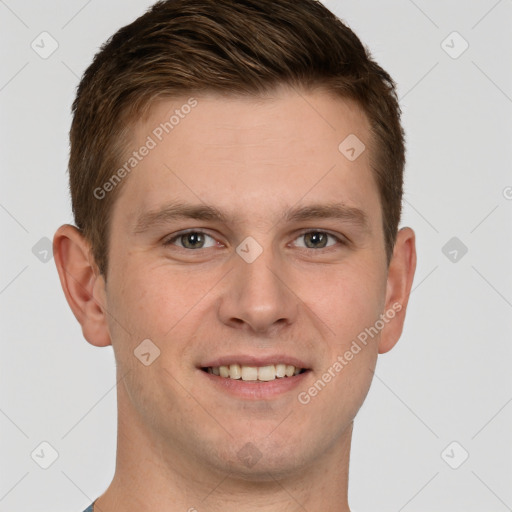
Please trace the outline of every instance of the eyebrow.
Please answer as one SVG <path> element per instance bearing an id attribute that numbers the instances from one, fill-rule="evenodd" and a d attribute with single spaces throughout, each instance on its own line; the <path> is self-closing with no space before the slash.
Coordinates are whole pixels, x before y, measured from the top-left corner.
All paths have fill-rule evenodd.
<path id="1" fill-rule="evenodd" d="M 368 216 L 364 211 L 358 208 L 349 206 L 342 203 L 333 203 L 329 204 L 323 204 L 313 205 L 292 209 L 287 212 L 285 216 L 285 220 L 292 222 L 320 219 L 337 219 L 349 222 L 367 231 L 370 226 Z"/>
<path id="2" fill-rule="evenodd" d="M 200 204 L 173 203 L 165 206 L 160 209 L 143 213 L 138 217 L 134 229 L 134 234 L 138 234 L 175 220 L 188 219 L 211 221 L 222 223 L 227 223 L 236 216 L 229 215 L 212 206 Z M 370 230 L 369 221 L 367 214 L 363 210 L 340 203 L 331 203 L 329 204 L 317 204 L 301 207 L 292 208 L 286 212 L 282 218 L 286 222 L 297 222 L 321 219 L 337 219 L 348 222 L 366 231 Z"/>
<path id="3" fill-rule="evenodd" d="M 146 212 L 139 216 L 135 225 L 134 232 L 136 234 L 144 232 L 150 228 L 165 224 L 174 220 L 189 219 L 215 221 L 227 223 L 228 218 L 221 211 L 214 207 L 206 205 L 196 205 L 179 203 L 176 203 L 165 206 L 159 210 Z"/>

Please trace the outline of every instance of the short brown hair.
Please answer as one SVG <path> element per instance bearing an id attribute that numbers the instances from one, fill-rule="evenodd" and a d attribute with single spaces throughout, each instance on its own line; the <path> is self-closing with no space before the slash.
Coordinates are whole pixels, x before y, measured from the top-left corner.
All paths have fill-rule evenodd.
<path id="1" fill-rule="evenodd" d="M 169 0 L 158 2 L 145 14 L 113 35 L 101 48 L 81 80 L 73 106 L 73 120 L 70 133 L 70 185 L 75 223 L 89 242 L 97 267 L 106 277 L 111 208 L 122 184 L 99 200 L 93 192 L 110 178 L 120 162 L 130 140 L 130 129 L 157 98 L 204 92 L 218 92 L 228 94 L 261 95 L 281 85 L 288 85 L 306 90 L 321 87 L 339 97 L 355 100 L 367 116 L 372 129 L 371 162 L 381 200 L 384 235 L 388 264 L 392 254 L 400 221 L 405 157 L 404 136 L 400 121 L 401 114 L 393 80 L 372 58 L 355 34 L 320 2 L 315 0 Z"/>

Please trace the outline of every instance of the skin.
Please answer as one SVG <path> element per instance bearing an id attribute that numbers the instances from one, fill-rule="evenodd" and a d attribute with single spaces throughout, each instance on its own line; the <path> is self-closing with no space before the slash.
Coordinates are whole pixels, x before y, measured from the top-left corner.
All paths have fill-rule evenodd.
<path id="1" fill-rule="evenodd" d="M 197 96 L 198 104 L 125 178 L 112 211 L 107 281 L 98 273 L 87 242 L 73 226 L 61 226 L 54 237 L 54 254 L 64 292 L 88 342 L 99 347 L 113 344 L 118 374 L 118 440 L 116 472 L 112 484 L 96 502 L 95 510 L 110 512 L 117 510 L 248 511 L 348 511 L 348 467 L 353 420 L 367 395 L 378 355 L 391 349 L 400 338 L 416 264 L 414 232 L 409 228 L 399 230 L 391 264 L 387 266 L 379 195 L 370 167 L 370 134 L 367 118 L 355 104 L 320 91 L 299 93 L 284 87 L 265 98 L 222 98 L 212 94 Z M 253 356 L 284 355 L 300 359 L 310 371 L 301 376 L 300 386 L 269 398 L 243 398 L 226 393 L 197 366 L 233 353 Z M 360 334 L 395 304 L 402 308 L 307 405 L 299 402 L 298 393 L 309 389 L 351 345 Z M 135 232 L 141 215 L 178 202 L 182 205 L 212 206 L 225 214 L 225 219 L 172 218 Z M 131 150 L 140 147 L 151 132 L 188 98 L 159 101 L 146 119 L 135 125 Z M 310 216 L 290 221 L 286 213 L 293 209 L 336 204 L 361 210 L 367 219 L 366 228 L 353 219 Z M 165 241 L 190 228 L 205 232 L 206 248 L 189 249 Z M 354 161 L 349 161 L 337 148 L 349 134 L 355 134 L 368 148 Z M 160 349 L 160 356 L 147 367 L 134 356 L 134 349 L 147 337 Z M 263 250 L 253 263 L 246 262 L 235 250 L 250 235 Z M 315 239 L 303 231 L 328 232 L 327 247 L 305 245 Z M 249 466 L 238 453 L 248 442 L 259 460 Z"/>

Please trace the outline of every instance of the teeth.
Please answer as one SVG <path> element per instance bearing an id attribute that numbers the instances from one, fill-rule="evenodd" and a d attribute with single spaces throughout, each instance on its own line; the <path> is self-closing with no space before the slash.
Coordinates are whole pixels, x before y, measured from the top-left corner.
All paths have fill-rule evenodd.
<path id="1" fill-rule="evenodd" d="M 277 364 L 276 366 L 275 364 L 276 376 L 276 377 L 281 378 L 285 376 L 286 374 L 286 365 L 284 364 Z"/>
<path id="2" fill-rule="evenodd" d="M 276 366 L 272 365 L 270 366 L 260 367 L 258 370 L 258 379 L 261 381 L 270 381 L 275 379 L 276 377 L 276 372 L 275 367 Z"/>
<path id="3" fill-rule="evenodd" d="M 244 366 L 241 367 L 242 380 L 247 381 L 254 381 L 258 380 L 258 368 L 256 367 Z"/>
<path id="4" fill-rule="evenodd" d="M 233 379 L 241 379 L 242 375 L 241 373 L 241 369 L 240 365 L 236 364 L 231 364 L 229 367 L 229 373 L 228 377 L 232 378 Z"/>
<path id="5" fill-rule="evenodd" d="M 277 378 L 291 377 L 300 373 L 301 369 L 292 365 L 280 364 L 271 365 L 259 367 L 239 365 L 240 364 L 232 364 L 228 366 L 211 367 L 207 368 L 207 372 L 224 378 L 241 379 L 244 381 L 271 381 Z"/>

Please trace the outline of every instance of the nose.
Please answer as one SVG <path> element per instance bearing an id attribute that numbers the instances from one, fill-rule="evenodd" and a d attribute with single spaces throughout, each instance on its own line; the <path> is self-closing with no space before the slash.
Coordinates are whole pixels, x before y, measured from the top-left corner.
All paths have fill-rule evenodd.
<path id="1" fill-rule="evenodd" d="M 265 250 L 255 261 L 248 263 L 238 256 L 234 255 L 233 270 L 228 274 L 218 311 L 220 319 L 223 323 L 231 327 L 270 336 L 285 327 L 293 324 L 298 313 L 298 300 L 287 282 L 287 277 L 278 258 L 269 250 Z"/>

